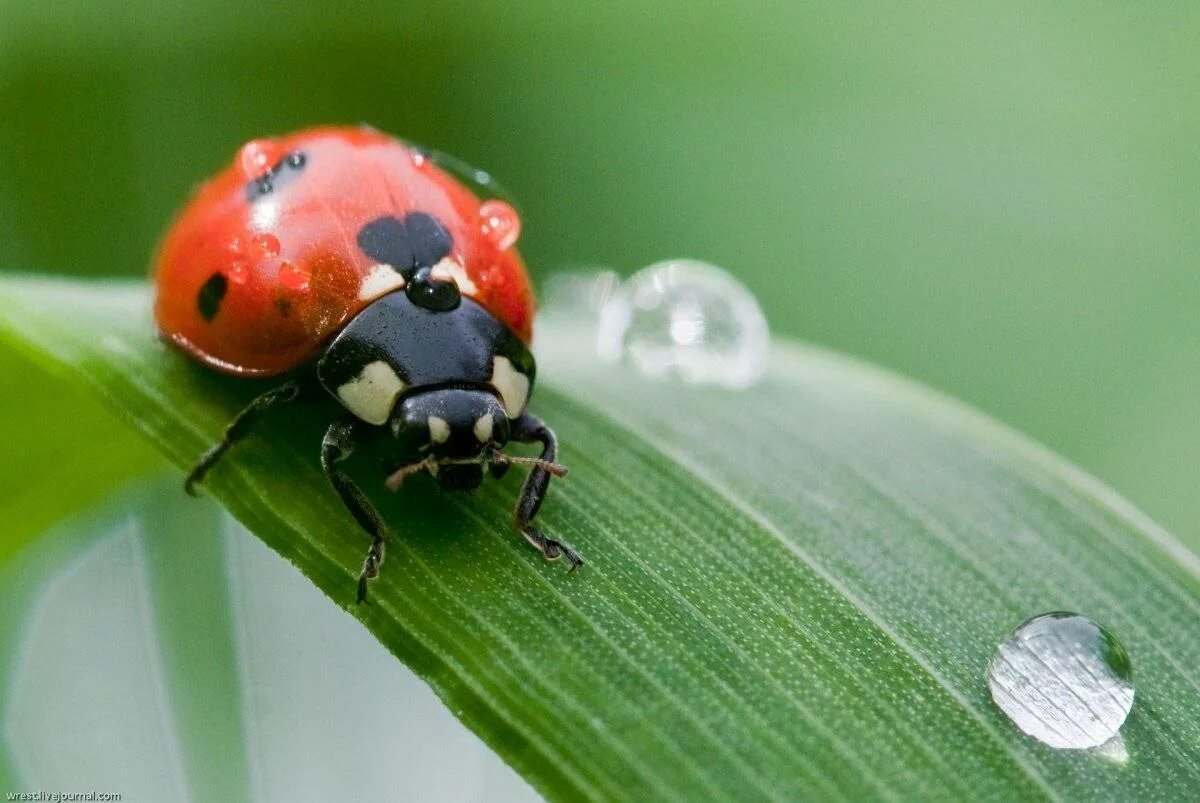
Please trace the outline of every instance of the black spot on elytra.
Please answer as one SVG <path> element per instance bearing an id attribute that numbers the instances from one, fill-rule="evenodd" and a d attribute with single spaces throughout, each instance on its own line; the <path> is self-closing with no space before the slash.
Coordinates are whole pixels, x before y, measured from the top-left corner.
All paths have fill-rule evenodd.
<path id="1" fill-rule="evenodd" d="M 277 189 L 289 183 L 301 174 L 307 163 L 307 155 L 299 151 L 294 151 L 285 156 L 277 162 L 263 174 L 250 181 L 246 186 L 246 197 L 248 201 L 253 202 L 273 192 Z"/>
<path id="2" fill-rule="evenodd" d="M 283 297 L 275 298 L 274 305 L 281 317 L 286 318 L 290 317 L 292 309 L 292 303 L 290 299 Z"/>
<path id="3" fill-rule="evenodd" d="M 362 251 L 376 261 L 390 265 L 408 279 L 420 267 L 432 267 L 449 254 L 452 247 L 452 239 L 447 229 L 435 218 L 423 212 L 410 212 L 401 219 L 391 216 L 380 217 L 364 225 L 357 234 L 357 242 Z"/>
<path id="4" fill-rule="evenodd" d="M 212 321 L 218 312 L 220 304 L 228 289 L 228 281 L 224 274 L 218 272 L 209 277 L 199 291 L 197 299 L 197 304 L 200 315 L 208 322 Z"/>

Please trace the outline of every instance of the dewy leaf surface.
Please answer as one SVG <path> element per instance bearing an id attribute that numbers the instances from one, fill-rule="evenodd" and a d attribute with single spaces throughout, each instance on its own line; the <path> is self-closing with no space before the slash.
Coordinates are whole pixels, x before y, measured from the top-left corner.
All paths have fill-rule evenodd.
<path id="1" fill-rule="evenodd" d="M 516 475 L 470 496 L 442 496 L 429 482 L 413 481 L 394 497 L 383 490 L 382 476 L 364 461 L 356 475 L 381 506 L 393 532 L 389 558 L 368 607 L 353 607 L 354 581 L 366 542 L 322 479 L 315 454 L 331 408 L 312 406 L 274 417 L 212 473 L 206 489 L 272 548 L 293 563 L 427 681 L 453 710 L 548 797 L 606 799 L 962 799 L 1193 798 L 1200 794 L 1200 604 L 1197 559 L 1118 498 L 1069 466 L 983 417 L 920 387 L 842 357 L 788 343 L 776 344 L 766 380 L 742 393 L 656 382 L 592 360 L 587 334 L 556 323 L 540 331 L 540 385 L 532 406 L 558 430 L 571 475 L 555 483 L 540 518 L 546 530 L 578 547 L 589 563 L 572 576 L 536 556 L 509 526 Z M 9 278 L 0 283 L 0 331 L 9 342 L 101 394 L 179 466 L 188 466 L 260 385 L 212 376 L 158 343 L 148 319 L 149 291 L 144 285 Z M 1123 732 L 1128 761 L 1044 747 L 1019 733 L 989 700 L 984 671 L 998 639 L 1029 615 L 1059 609 L 1080 611 L 1112 628 L 1131 654 L 1138 697 Z"/>

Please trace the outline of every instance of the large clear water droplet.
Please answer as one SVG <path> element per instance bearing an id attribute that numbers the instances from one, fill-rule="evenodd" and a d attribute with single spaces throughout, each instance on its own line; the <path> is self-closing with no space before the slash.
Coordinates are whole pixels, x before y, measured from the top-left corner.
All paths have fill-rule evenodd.
<path id="1" fill-rule="evenodd" d="M 767 322 L 755 297 L 729 273 L 711 264 L 692 260 L 671 260 L 650 265 L 613 290 L 601 308 L 596 344 L 601 357 L 610 361 L 627 360 L 646 376 L 660 377 L 674 374 L 689 382 L 744 388 L 757 381 L 765 370 L 769 341 Z"/>
<path id="2" fill-rule="evenodd" d="M 988 669 L 988 682 L 993 700 L 1020 730 L 1052 747 L 1080 749 L 1098 747 L 1117 735 L 1132 707 L 1135 692 L 1130 662 L 1126 651 L 1113 634 L 1084 615 L 1054 611 L 1034 617 L 1019 626 L 1001 641 Z"/>

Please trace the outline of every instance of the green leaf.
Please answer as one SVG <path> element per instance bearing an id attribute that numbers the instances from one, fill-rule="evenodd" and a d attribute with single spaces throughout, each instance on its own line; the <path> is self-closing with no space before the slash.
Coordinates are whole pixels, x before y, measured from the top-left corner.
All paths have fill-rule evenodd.
<path id="1" fill-rule="evenodd" d="M 0 352 L 0 376 L 11 378 L 3 387 L 15 389 L 5 394 L 0 432 L 6 454 L 21 455 L 21 459 L 0 465 L 0 553 L 0 565 L 27 542 L 72 512 L 92 506 L 124 478 L 141 475 L 162 465 L 162 460 L 147 443 L 125 437 L 127 430 L 95 397 L 77 392 L 46 375 L 35 362 L 5 350 Z M 30 420 L 53 422 L 53 433 L 29 425 Z"/>
<path id="2" fill-rule="evenodd" d="M 389 559 L 368 606 L 353 607 L 354 582 L 366 541 L 320 475 L 315 452 L 330 410 L 318 406 L 275 416 L 213 472 L 206 488 L 268 545 L 293 563 L 429 683 L 453 711 L 548 797 L 609 799 L 980 798 L 1195 798 L 1200 786 L 1200 561 L 1113 494 L 1040 449 L 951 401 L 844 357 L 785 343 L 775 345 L 769 376 L 751 391 L 735 392 L 659 383 L 592 361 L 585 334 L 552 322 L 542 330 L 536 411 L 557 428 L 571 475 L 555 484 L 540 518 L 545 529 L 579 548 L 589 563 L 573 575 L 536 557 L 509 525 L 518 477 L 490 484 L 473 496 L 445 496 L 419 481 L 390 496 L 368 464 L 358 472 L 393 528 Z M 181 466 L 188 466 L 260 385 L 213 376 L 164 347 L 153 335 L 145 285 L 24 279 L 0 281 L 0 331 L 37 359 L 95 389 Z M 996 642 L 1024 618 L 1049 610 L 1079 610 L 1116 632 L 1131 656 L 1138 697 L 1123 732 L 1128 761 L 1045 747 L 1020 734 L 990 702 L 984 674 Z"/>

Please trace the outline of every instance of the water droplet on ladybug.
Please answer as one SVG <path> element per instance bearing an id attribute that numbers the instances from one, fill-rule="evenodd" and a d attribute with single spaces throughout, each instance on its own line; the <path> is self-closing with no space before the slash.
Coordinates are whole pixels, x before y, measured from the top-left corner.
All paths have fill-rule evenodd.
<path id="1" fill-rule="evenodd" d="M 243 259 L 235 258 L 229 265 L 226 273 L 229 283 L 236 285 L 243 285 L 247 282 L 249 274 L 247 264 Z"/>
<path id="2" fill-rule="evenodd" d="M 518 214 L 514 208 L 506 202 L 492 199 L 484 202 L 479 208 L 480 230 L 484 237 L 494 244 L 499 250 L 505 250 L 511 247 L 519 238 L 521 225 Z"/>
<path id="3" fill-rule="evenodd" d="M 255 235 L 254 242 L 255 246 L 264 256 L 271 257 L 278 256 L 281 248 L 279 239 L 272 233 L 266 232 Z"/>
<path id="4" fill-rule="evenodd" d="M 242 238 L 234 236 L 227 244 L 227 249 L 230 254 L 237 255 L 241 255 L 244 251 L 244 244 Z"/>
<path id="5" fill-rule="evenodd" d="M 429 158 L 427 153 L 419 149 L 413 149 L 411 152 L 412 160 L 415 167 L 422 168 L 428 163 Z"/>
<path id="6" fill-rule="evenodd" d="M 298 292 L 308 291 L 311 280 L 311 273 L 308 268 L 289 261 L 284 261 L 280 266 L 278 273 L 279 282 L 287 289 Z"/>
<path id="7" fill-rule="evenodd" d="M 279 160 L 281 153 L 279 148 L 273 140 L 267 139 L 255 139 L 243 145 L 238 154 L 238 161 L 243 174 L 247 180 L 253 179 L 260 176 Z"/>

